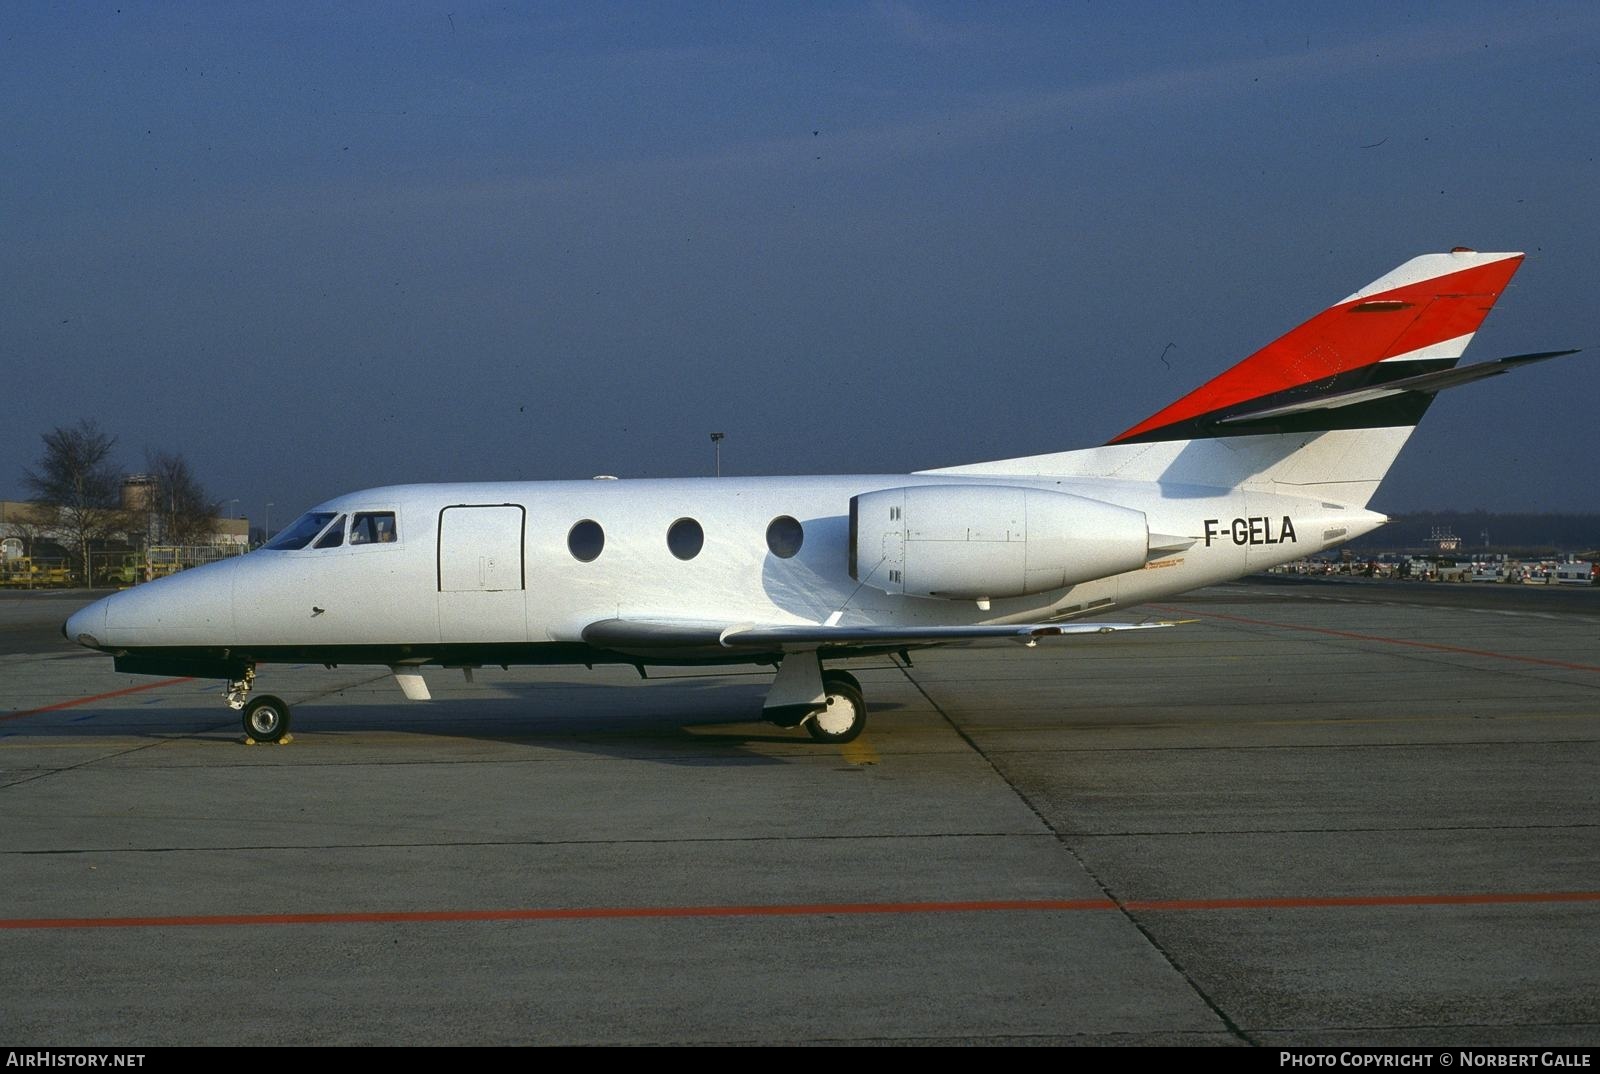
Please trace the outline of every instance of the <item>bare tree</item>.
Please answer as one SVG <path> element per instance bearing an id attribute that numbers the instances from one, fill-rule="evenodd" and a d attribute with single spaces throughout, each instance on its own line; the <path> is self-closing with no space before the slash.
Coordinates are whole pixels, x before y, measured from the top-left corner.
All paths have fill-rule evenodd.
<path id="1" fill-rule="evenodd" d="M 211 498 L 195 476 L 181 453 L 155 452 L 146 456 L 148 472 L 154 480 L 150 506 L 157 523 L 156 531 L 165 543 L 176 545 L 192 545 L 207 542 L 214 533 L 220 504 Z"/>
<path id="2" fill-rule="evenodd" d="M 119 473 L 109 459 L 116 439 L 103 433 L 93 420 L 81 420 L 76 427 L 58 427 L 43 435 L 44 449 L 36 470 L 25 470 L 24 483 L 32 492 L 31 502 L 38 507 L 41 522 L 56 529 L 71 541 L 84 584 L 92 586 L 89 558 L 90 544 L 103 540 L 122 527 L 123 517 L 119 507 Z"/>

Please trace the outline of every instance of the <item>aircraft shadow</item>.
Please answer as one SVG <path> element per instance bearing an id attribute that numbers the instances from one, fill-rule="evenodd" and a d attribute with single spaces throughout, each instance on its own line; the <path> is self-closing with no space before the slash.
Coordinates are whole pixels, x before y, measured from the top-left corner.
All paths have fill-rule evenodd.
<path id="1" fill-rule="evenodd" d="M 427 736 L 658 762 L 691 767 L 784 764 L 791 759 L 760 748 L 785 745 L 836 754 L 837 748 L 814 743 L 803 728 L 781 729 L 760 719 L 761 703 L 768 685 L 764 677 L 735 681 L 672 677 L 625 685 L 576 681 L 491 683 L 436 689 L 434 701 L 413 704 L 396 696 L 391 704 L 373 704 L 369 687 L 359 687 L 300 702 L 292 691 L 283 691 L 293 708 L 293 733 L 301 735 L 373 736 L 364 746 L 375 750 L 404 749 L 412 745 L 391 736 Z M 67 740 L 111 736 L 158 740 L 193 738 L 243 739 L 237 717 L 219 704 L 212 708 L 119 702 L 40 715 L 0 729 L 4 737 Z M 875 714 L 903 707 L 891 701 L 872 705 Z M 429 754 L 443 758 L 445 746 Z"/>

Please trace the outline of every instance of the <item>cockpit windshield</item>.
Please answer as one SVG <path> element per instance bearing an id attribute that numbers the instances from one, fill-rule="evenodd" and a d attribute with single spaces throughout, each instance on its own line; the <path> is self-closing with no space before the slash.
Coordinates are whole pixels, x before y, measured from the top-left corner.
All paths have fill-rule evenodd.
<path id="1" fill-rule="evenodd" d="M 340 515 L 334 522 L 315 543 L 314 547 L 319 549 L 339 547 L 343 544 L 344 528 L 344 516 Z"/>
<path id="2" fill-rule="evenodd" d="M 336 516 L 336 512 L 309 512 L 298 519 L 263 547 L 272 550 L 297 550 L 305 548 L 316 535 Z"/>

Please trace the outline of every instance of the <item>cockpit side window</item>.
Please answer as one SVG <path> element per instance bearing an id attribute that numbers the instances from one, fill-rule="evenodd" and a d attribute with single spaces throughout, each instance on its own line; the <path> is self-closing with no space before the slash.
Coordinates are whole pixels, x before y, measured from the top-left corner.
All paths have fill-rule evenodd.
<path id="1" fill-rule="evenodd" d="M 344 527 L 345 515 L 340 515 L 327 530 L 321 538 L 317 540 L 314 547 L 318 549 L 332 548 L 342 546 L 344 539 Z"/>
<path id="2" fill-rule="evenodd" d="M 398 538 L 395 512 L 361 512 L 355 514 L 352 521 L 349 540 L 350 545 L 380 543 L 395 543 Z"/>
<path id="3" fill-rule="evenodd" d="M 337 515 L 333 512 L 310 512 L 303 515 L 264 546 L 268 550 L 303 550 L 319 532 Z"/>

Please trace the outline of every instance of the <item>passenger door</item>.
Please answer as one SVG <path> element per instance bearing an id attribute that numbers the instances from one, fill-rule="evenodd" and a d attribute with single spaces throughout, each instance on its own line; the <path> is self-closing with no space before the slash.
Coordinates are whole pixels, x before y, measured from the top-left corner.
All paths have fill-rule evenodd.
<path id="1" fill-rule="evenodd" d="M 492 505 L 454 505 L 442 508 L 439 519 L 438 572 L 440 638 L 442 642 L 527 642 L 526 575 L 524 556 L 525 508 L 515 504 Z"/>

